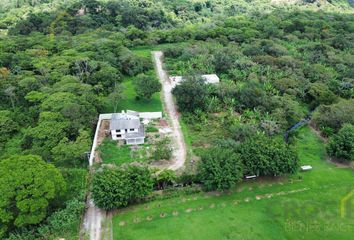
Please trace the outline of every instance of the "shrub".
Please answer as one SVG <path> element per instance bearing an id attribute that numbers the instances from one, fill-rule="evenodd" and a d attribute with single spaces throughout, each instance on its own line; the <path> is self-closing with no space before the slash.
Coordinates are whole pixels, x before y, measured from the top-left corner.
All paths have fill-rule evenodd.
<path id="1" fill-rule="evenodd" d="M 93 181 L 92 196 L 95 203 L 98 207 L 108 210 L 126 206 L 130 203 L 139 201 L 152 192 L 153 187 L 153 183 L 149 169 L 145 167 L 133 166 L 129 166 L 125 168 L 115 168 L 111 169 L 107 168 L 100 169 L 94 176 Z"/>
<path id="2" fill-rule="evenodd" d="M 145 74 L 139 74 L 134 82 L 136 94 L 138 99 L 142 98 L 149 99 L 151 98 L 153 94 L 159 92 L 161 89 L 161 84 L 157 78 L 151 76 L 143 75 Z"/>
<path id="3" fill-rule="evenodd" d="M 156 174 L 154 178 L 155 186 L 156 189 L 164 189 L 168 187 L 168 186 L 172 186 L 176 179 L 176 176 L 174 171 L 172 170 L 166 169 L 164 170 L 163 170 L 157 174 Z"/>
<path id="4" fill-rule="evenodd" d="M 206 108 L 206 100 L 208 93 L 207 86 L 202 78 L 198 77 L 192 76 L 183 81 L 180 85 L 178 85 L 173 89 L 173 93 L 176 97 L 176 101 L 180 111 L 185 112 L 194 112 L 198 109 L 203 110 Z"/>
<path id="5" fill-rule="evenodd" d="M 343 124 L 348 123 L 354 125 L 354 99 L 349 100 L 343 100 L 335 104 L 327 106 L 323 105 L 317 108 L 313 115 L 313 121 L 317 127 L 321 129 L 327 127 L 332 128 L 336 132 L 341 128 Z"/>
<path id="6" fill-rule="evenodd" d="M 146 130 L 147 133 L 152 132 L 158 132 L 159 131 L 158 128 L 157 128 L 153 126 L 148 126 L 147 125 Z"/>
<path id="7" fill-rule="evenodd" d="M 245 175 L 253 175 L 270 176 L 283 175 L 289 173 L 293 173 L 297 170 L 298 166 L 298 157 L 295 151 L 288 146 L 280 140 L 275 139 L 261 135 L 248 139 L 242 143 L 238 149 L 237 149 L 240 154 L 241 159 L 244 165 L 244 170 Z"/>
<path id="8" fill-rule="evenodd" d="M 199 171 L 200 179 L 204 186 L 205 190 L 224 190 L 229 189 L 235 185 L 237 181 L 241 179 L 243 175 L 243 167 L 239 156 L 233 151 L 229 149 L 225 149 L 217 147 L 214 147 L 203 154 L 202 158 L 198 167 Z"/>
<path id="9" fill-rule="evenodd" d="M 170 140 L 169 138 L 165 138 L 161 141 L 159 141 L 156 145 L 156 146 L 152 155 L 153 160 L 170 160 L 172 157 L 172 149 L 170 145 Z"/>
<path id="10" fill-rule="evenodd" d="M 338 131 L 339 132 L 332 137 L 331 136 L 329 143 L 327 147 L 327 151 L 329 155 L 338 159 L 342 161 L 354 161 L 354 126 L 350 124 L 346 124 Z"/>

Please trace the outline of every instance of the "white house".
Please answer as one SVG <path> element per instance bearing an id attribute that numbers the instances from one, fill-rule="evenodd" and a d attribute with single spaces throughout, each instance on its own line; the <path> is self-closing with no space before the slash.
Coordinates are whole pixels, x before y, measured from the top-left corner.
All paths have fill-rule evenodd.
<path id="1" fill-rule="evenodd" d="M 212 84 L 216 84 L 220 82 L 220 81 L 219 77 L 215 74 L 208 74 L 206 75 L 201 75 L 201 76 L 205 81 L 207 83 Z M 184 80 L 183 76 L 172 76 L 168 78 L 173 86 L 174 87 L 179 84 Z"/>
<path id="2" fill-rule="evenodd" d="M 126 144 L 130 145 L 137 144 L 144 144 L 145 134 L 144 125 L 140 123 L 139 113 L 131 111 L 130 110 L 128 114 L 123 111 L 122 113 L 116 113 L 112 114 L 112 117 L 110 123 L 110 129 L 113 140 L 125 140 Z"/>

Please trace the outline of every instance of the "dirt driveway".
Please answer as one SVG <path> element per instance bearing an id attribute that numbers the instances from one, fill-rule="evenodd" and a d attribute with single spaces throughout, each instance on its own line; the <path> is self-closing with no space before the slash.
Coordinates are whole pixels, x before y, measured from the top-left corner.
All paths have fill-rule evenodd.
<path id="1" fill-rule="evenodd" d="M 179 121 L 179 115 L 175 103 L 173 99 L 172 90 L 172 85 L 165 70 L 164 71 L 162 61 L 163 57 L 163 53 L 160 51 L 153 52 L 153 57 L 155 62 L 157 74 L 159 78 L 162 85 L 163 91 L 163 98 L 165 109 L 171 121 L 172 126 L 172 138 L 174 142 L 173 163 L 167 169 L 175 170 L 179 169 L 183 167 L 186 160 L 187 153 L 186 150 L 186 146 L 181 128 Z"/>

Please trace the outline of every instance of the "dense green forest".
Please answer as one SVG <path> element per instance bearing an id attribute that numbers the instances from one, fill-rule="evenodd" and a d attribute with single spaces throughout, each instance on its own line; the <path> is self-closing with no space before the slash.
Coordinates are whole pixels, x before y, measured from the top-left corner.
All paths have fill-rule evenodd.
<path id="1" fill-rule="evenodd" d="M 244 174 L 271 175 L 291 173 L 297 168 L 296 152 L 281 139 L 284 132 L 305 117 L 312 116 L 311 125 L 329 140 L 327 151 L 336 161 L 349 162 L 354 160 L 353 136 L 354 114 L 354 28 L 353 1 L 298 1 L 294 4 L 279 4 L 265 0 L 246 1 L 178 0 L 169 1 L 131 0 L 116 1 L 74 0 L 5 0 L 0 3 L 0 193 L 4 197 L 0 201 L 0 238 L 19 239 L 34 239 L 27 236 L 34 236 L 39 239 L 55 239 L 66 234 L 66 239 L 77 239 L 78 229 L 87 191 L 87 159 L 98 114 L 108 111 L 108 107 L 124 99 L 122 79 L 147 73 L 153 69 L 150 58 L 136 54 L 131 48 L 163 44 L 168 69 L 171 74 L 189 76 L 188 80 L 173 91 L 184 121 L 195 135 L 193 150 L 202 157 L 203 163 L 200 167 L 201 182 L 209 189 L 227 189 Z M 231 166 L 242 166 L 230 170 L 229 174 L 238 178 L 215 184 L 211 170 L 215 159 Z M 51 176 L 44 189 L 36 195 L 29 192 L 14 191 L 33 178 L 45 181 Z M 222 81 L 218 87 L 209 86 L 199 79 L 198 74 L 218 73 Z M 224 123 L 215 128 L 219 133 L 203 143 L 203 129 L 211 124 Z M 268 155 L 262 168 L 258 166 L 257 155 Z M 16 175 L 24 175 L 22 179 L 12 180 L 9 169 Z M 270 159 L 277 155 L 278 163 L 270 164 Z M 205 144 L 212 145 L 211 151 L 202 148 Z M 257 146 L 263 146 L 264 152 L 256 150 Z M 288 166 L 279 167 L 288 160 Z M 146 175 L 145 169 L 137 169 Z M 235 153 L 235 158 L 226 158 Z M 117 173 L 110 173 L 118 178 Z"/>

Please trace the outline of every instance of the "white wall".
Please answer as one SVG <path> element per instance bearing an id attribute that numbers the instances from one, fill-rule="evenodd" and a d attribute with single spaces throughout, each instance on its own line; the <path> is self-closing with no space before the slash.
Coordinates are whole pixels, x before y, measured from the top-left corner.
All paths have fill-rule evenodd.
<path id="1" fill-rule="evenodd" d="M 157 119 L 162 118 L 162 112 L 140 112 L 139 115 L 140 118 L 147 119 Z"/>

